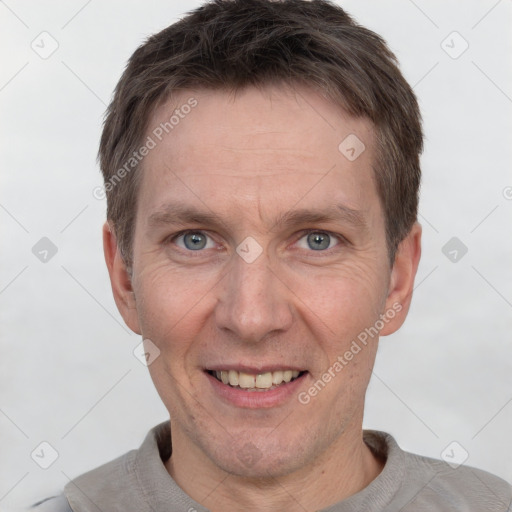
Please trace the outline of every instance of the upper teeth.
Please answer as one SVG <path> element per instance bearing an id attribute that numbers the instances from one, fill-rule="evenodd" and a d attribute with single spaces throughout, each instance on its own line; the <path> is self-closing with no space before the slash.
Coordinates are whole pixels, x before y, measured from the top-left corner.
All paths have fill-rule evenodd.
<path id="1" fill-rule="evenodd" d="M 238 386 L 242 388 L 248 389 L 252 388 L 267 389 L 272 387 L 272 385 L 278 385 L 284 382 L 289 382 L 300 375 L 299 371 L 286 370 L 270 372 L 254 375 L 236 371 L 230 370 L 228 371 L 216 371 L 215 373 L 216 377 L 224 383 L 233 386 Z"/>

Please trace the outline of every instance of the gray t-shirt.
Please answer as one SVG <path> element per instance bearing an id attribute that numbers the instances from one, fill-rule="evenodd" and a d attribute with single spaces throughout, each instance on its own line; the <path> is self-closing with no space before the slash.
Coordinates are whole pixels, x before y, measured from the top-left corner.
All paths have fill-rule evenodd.
<path id="1" fill-rule="evenodd" d="M 512 487 L 505 481 L 484 471 L 465 466 L 453 468 L 445 462 L 416 455 L 401 450 L 391 435 L 382 432 L 364 431 L 364 440 L 376 456 L 386 461 L 383 470 L 366 488 L 346 499 L 321 511 L 328 512 L 512 512 Z M 163 463 L 171 454 L 170 422 L 165 422 L 152 429 L 138 450 L 134 450 L 100 467 L 78 477 L 66 485 L 63 496 L 48 500 L 34 508 L 38 512 L 87 512 L 91 511 L 114 512 L 209 512 L 204 507 L 190 498 L 176 483 L 168 473 Z"/>

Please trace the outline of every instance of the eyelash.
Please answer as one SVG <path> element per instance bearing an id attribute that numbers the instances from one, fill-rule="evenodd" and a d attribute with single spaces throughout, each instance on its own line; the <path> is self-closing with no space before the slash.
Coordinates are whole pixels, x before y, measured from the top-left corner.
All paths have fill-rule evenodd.
<path id="1" fill-rule="evenodd" d="M 310 228 L 306 230 L 301 231 L 295 240 L 295 243 L 312 233 L 316 233 L 325 234 L 337 240 L 338 244 L 332 248 L 319 251 L 310 250 L 311 253 L 321 253 L 317 255 L 319 256 L 322 254 L 329 254 L 341 246 L 348 243 L 347 239 L 341 235 L 330 231 Z M 188 234 L 195 233 L 200 233 L 207 236 L 211 239 L 213 238 L 205 231 L 201 230 L 193 230 L 189 229 L 187 230 L 183 230 L 168 237 L 164 242 L 166 244 L 171 243 L 175 243 L 177 239 Z M 185 252 L 193 257 L 201 256 L 202 250 L 195 251 L 178 247 L 178 249 Z"/>
<path id="2" fill-rule="evenodd" d="M 312 233 L 326 234 L 330 237 L 335 239 L 338 243 L 332 248 L 320 251 L 316 251 L 312 250 L 308 251 L 309 252 L 320 254 L 329 254 L 337 248 L 339 249 L 342 245 L 347 243 L 347 241 L 342 235 L 334 233 L 329 231 L 316 229 L 308 229 L 300 232 L 300 234 L 294 243 L 297 243 L 298 241 Z"/>

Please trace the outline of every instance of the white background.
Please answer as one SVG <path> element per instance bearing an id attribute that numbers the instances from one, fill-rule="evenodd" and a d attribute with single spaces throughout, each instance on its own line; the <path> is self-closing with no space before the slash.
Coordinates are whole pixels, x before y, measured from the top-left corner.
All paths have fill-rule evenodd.
<path id="1" fill-rule="evenodd" d="M 96 160 L 103 112 L 128 57 L 146 37 L 170 24 L 186 11 L 200 4 L 196 1 L 0 1 L 0 38 L 3 50 L 0 83 L 2 165 L 0 207 L 2 238 L 0 286 L 1 330 L 0 389 L 0 510 L 14 509 L 60 490 L 73 477 L 138 446 L 149 428 L 167 418 L 146 369 L 131 353 L 140 340 L 125 327 L 115 307 L 102 254 L 100 231 L 105 214 L 105 202 L 94 198 L 91 191 L 102 182 Z M 361 23 L 383 35 L 400 60 L 404 74 L 415 88 L 423 112 L 426 136 L 420 221 L 424 227 L 424 250 L 411 312 L 405 326 L 395 335 L 382 339 L 375 374 L 369 389 L 365 427 L 392 432 L 404 449 L 438 458 L 451 441 L 457 441 L 456 456 L 468 451 L 467 464 L 480 467 L 512 481 L 512 290 L 512 199 L 511 153 L 512 113 L 511 29 L 512 4 L 511 0 L 447 1 L 350 1 L 342 4 Z M 60 455 L 50 469 L 41 469 L 29 455 L 43 440 L 51 444 Z M 44 60 L 30 46 L 44 30 L 59 43 L 57 51 Z M 58 247 L 58 253 L 45 264 L 35 257 L 31 248 L 45 235 Z M 455 235 L 469 248 L 467 254 L 454 263 L 441 252 L 445 243 Z M 464 42 L 450 33 L 457 31 L 470 47 L 455 60 L 443 50 L 442 41 L 456 53 Z"/>

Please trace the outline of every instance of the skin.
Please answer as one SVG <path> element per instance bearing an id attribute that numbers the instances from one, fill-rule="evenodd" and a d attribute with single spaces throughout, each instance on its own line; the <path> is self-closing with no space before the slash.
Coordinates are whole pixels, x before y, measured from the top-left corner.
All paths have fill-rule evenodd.
<path id="1" fill-rule="evenodd" d="M 199 103 L 144 159 L 133 246 L 133 273 L 130 277 L 119 251 L 114 233 L 107 223 L 104 228 L 105 255 L 117 306 L 130 329 L 157 345 L 161 354 L 149 367 L 154 384 L 170 414 L 173 454 L 164 464 L 172 477 L 190 496 L 214 512 L 229 510 L 260 511 L 314 511 L 336 503 L 366 487 L 381 472 L 384 462 L 377 460 L 362 440 L 364 400 L 377 349 L 377 335 L 305 406 L 295 395 L 308 390 L 364 330 L 399 303 L 401 308 L 379 333 L 386 336 L 400 328 L 407 314 L 420 255 L 421 227 L 416 223 L 399 247 L 393 267 L 389 265 L 383 213 L 374 182 L 374 133 L 370 121 L 353 118 L 310 89 L 282 87 L 249 88 L 234 95 L 219 91 L 186 91 L 155 109 L 148 126 L 153 127 L 168 119 L 175 109 L 193 95 Z M 307 370 L 294 396 L 275 407 L 241 408 L 225 401 L 214 390 L 203 369 L 228 363 L 232 365 L 291 367 Z M 338 204 L 355 211 L 360 223 L 350 217 L 288 225 L 275 223 L 280 215 L 299 209 L 321 210 Z M 174 217 L 161 215 L 159 223 L 149 222 L 169 204 L 179 203 L 204 212 L 218 214 L 222 223 L 213 225 L 189 221 L 178 226 L 168 222 Z M 366 150 L 352 163 L 337 148 L 350 133 L 365 143 Z M 209 240 L 205 249 L 191 251 L 176 234 L 185 229 L 197 230 Z M 248 235 L 257 241 L 263 252 L 249 264 L 235 250 Z M 331 233 L 328 249 L 312 250 L 305 230 Z"/>

